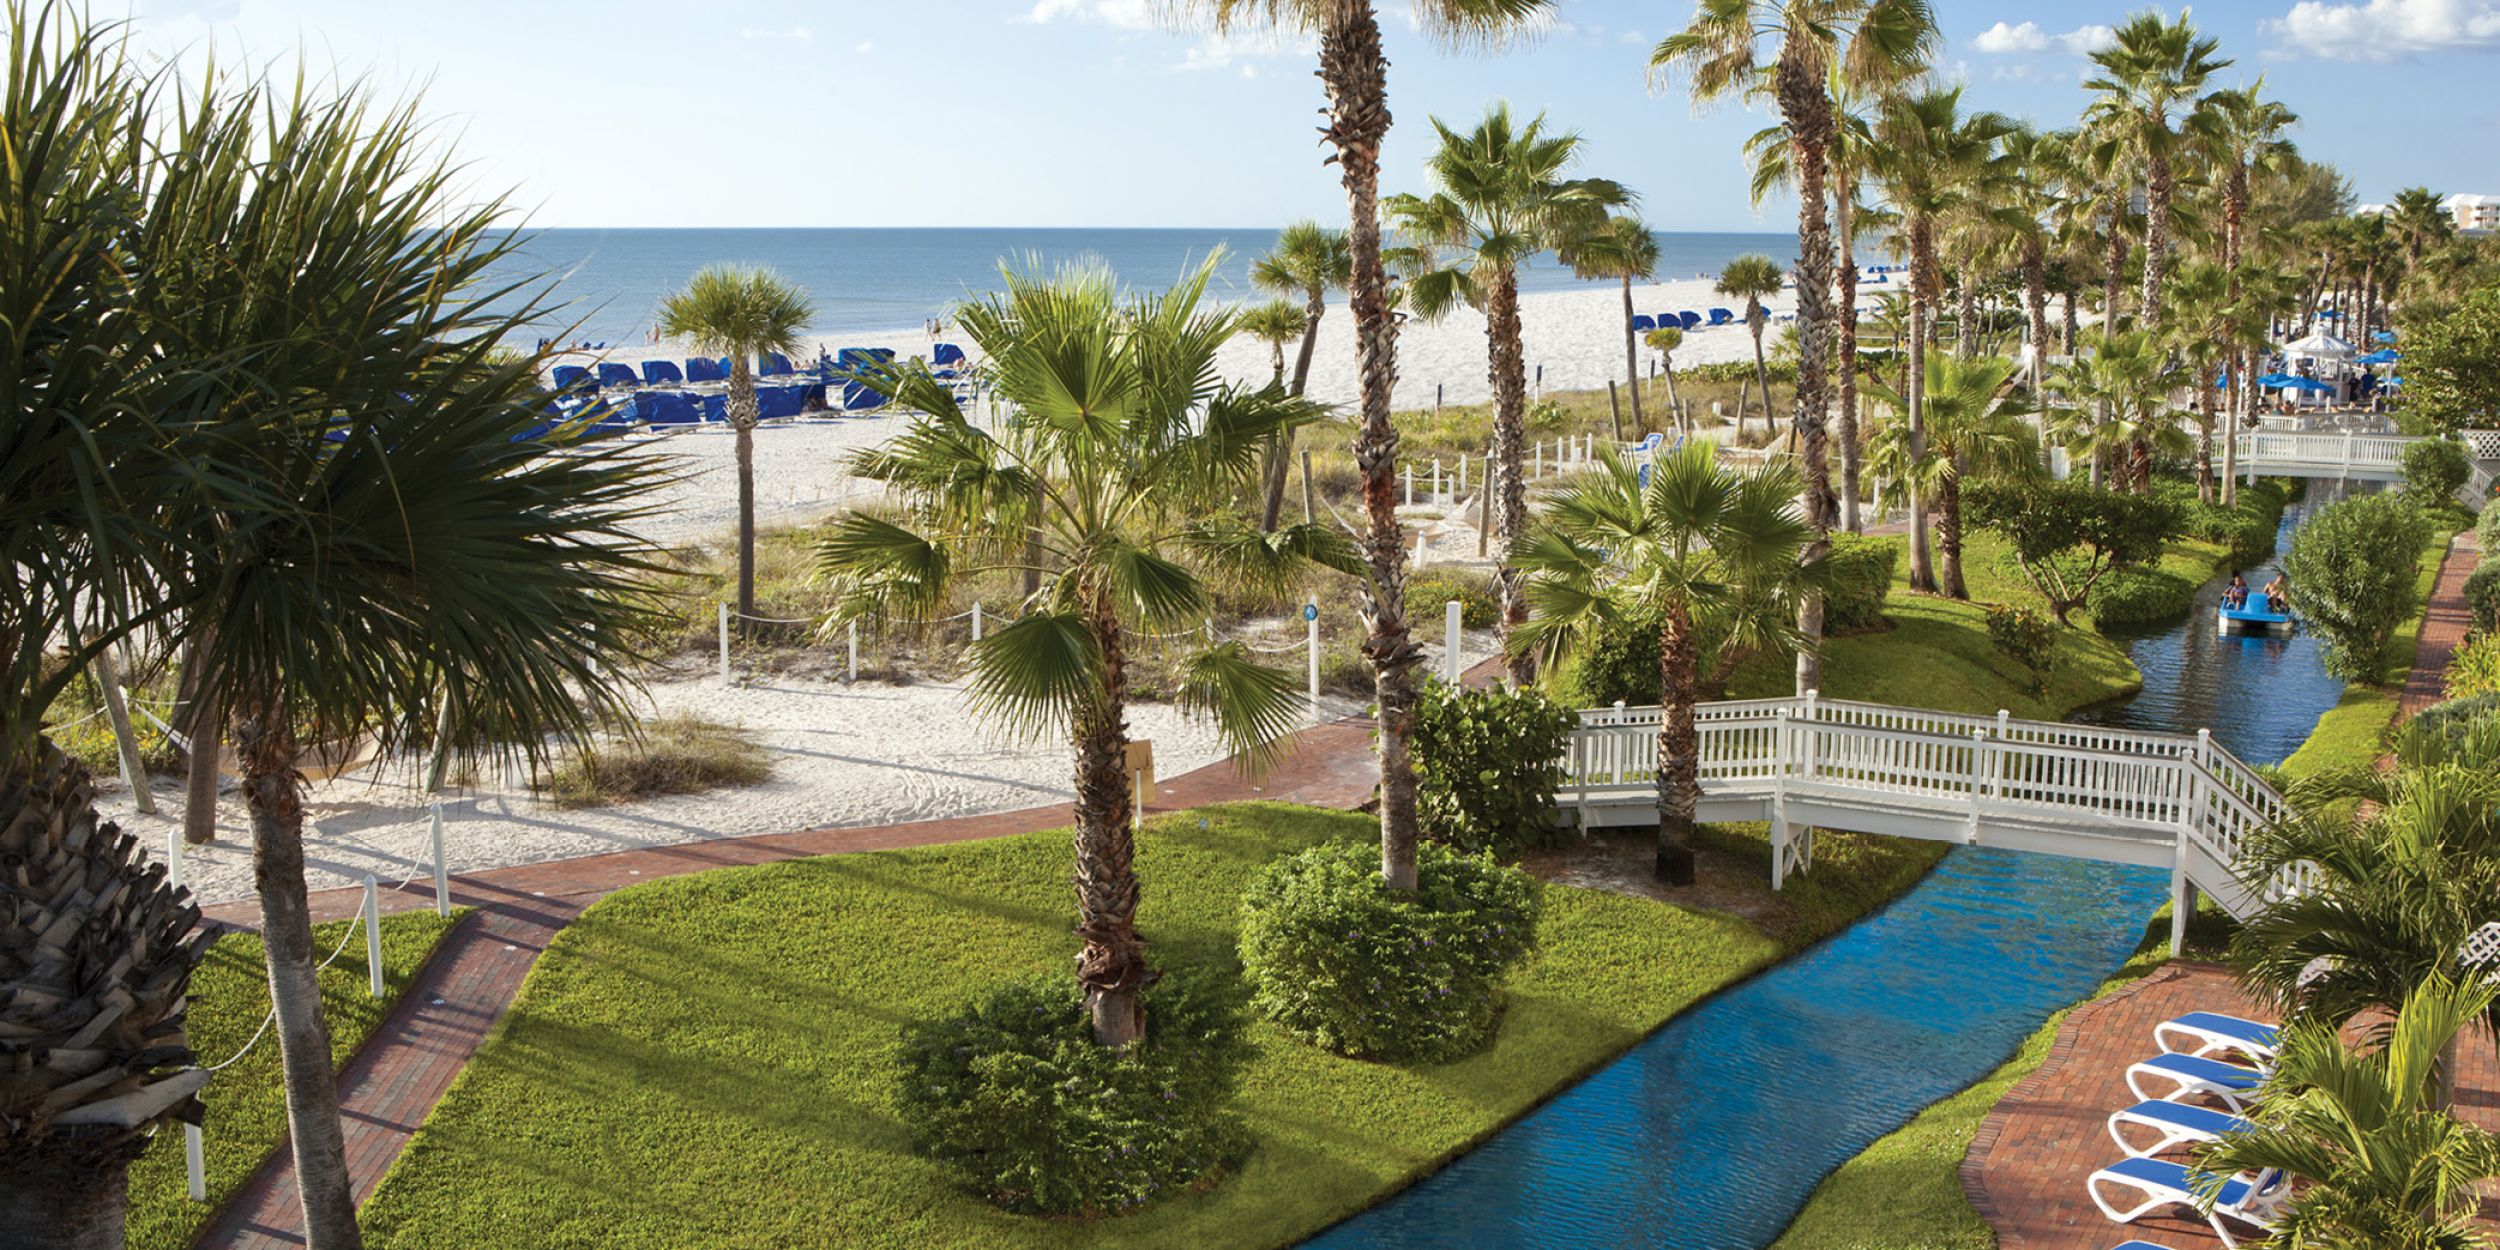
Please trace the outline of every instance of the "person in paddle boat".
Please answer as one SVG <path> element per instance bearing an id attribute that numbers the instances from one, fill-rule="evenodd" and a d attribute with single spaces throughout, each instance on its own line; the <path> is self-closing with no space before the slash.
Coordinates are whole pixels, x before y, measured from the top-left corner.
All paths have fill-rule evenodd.
<path id="1" fill-rule="evenodd" d="M 2266 596 L 2269 610 L 2278 614 L 2288 613 L 2288 586 L 2282 575 L 2278 573 L 2267 585 L 2263 592 Z"/>
<path id="2" fill-rule="evenodd" d="M 2249 589 L 2241 573 L 2235 570 L 2223 596 L 2223 607 L 2229 610 L 2240 610 L 2245 606 Z"/>

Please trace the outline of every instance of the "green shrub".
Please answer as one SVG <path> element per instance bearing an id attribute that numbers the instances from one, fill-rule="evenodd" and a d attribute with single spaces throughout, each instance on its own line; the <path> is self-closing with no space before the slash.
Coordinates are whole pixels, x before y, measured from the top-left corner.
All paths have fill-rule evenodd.
<path id="1" fill-rule="evenodd" d="M 1467 1054 L 1489 1038 L 1497 1017 L 1501 977 L 1533 946 L 1539 909 L 1538 885 L 1525 873 L 1427 841 L 1418 847 L 1418 889 L 1393 893 L 1382 884 L 1376 844 L 1344 842 L 1320 846 L 1270 863 L 1243 894 L 1240 954 L 1256 1007 L 1294 1036 L 1349 1057 L 1438 1063 Z"/>
<path id="2" fill-rule="evenodd" d="M 2036 695 L 2045 690 L 2058 638 L 2057 626 L 2044 614 L 2024 605 L 1993 604 L 1988 606 L 1987 627 L 1989 639 L 1996 649 L 2026 671 L 2031 679 L 2030 690 Z"/>
<path id="3" fill-rule="evenodd" d="M 2136 566 L 2114 570 L 2094 585 L 2087 602 L 2097 628 L 2108 629 L 2168 624 L 2185 617 L 2192 608 L 2198 584 L 2168 570 L 2147 566 Z"/>
<path id="4" fill-rule="evenodd" d="M 1499 605 L 1493 595 L 1489 578 L 1436 568 L 1415 575 L 1409 579 L 1406 590 L 1407 608 L 1421 630 L 1437 631 L 1442 625 L 1443 605 L 1454 599 L 1461 604 L 1461 625 L 1468 629 L 1492 629 L 1499 623 Z"/>
<path id="5" fill-rule="evenodd" d="M 2397 494 L 2370 494 L 2339 501 L 2321 510 L 2297 530 L 2283 567 L 2297 611 L 2322 638 L 2324 665 L 2329 673 L 2350 680 L 2377 682 L 2383 679 L 2386 657 L 2396 628 L 2416 611 L 2417 565 L 2430 536 L 2429 525 L 2412 502 Z"/>
<path id="6" fill-rule="evenodd" d="M 1468 852 L 1489 851 L 1500 858 L 1512 857 L 1527 847 L 1546 844 L 1557 834 L 1554 795 L 1563 779 L 1561 760 L 1578 715 L 1533 689 L 1456 690 L 1435 681 L 1427 685 L 1418 709 L 1412 746 L 1418 781 L 1420 814 L 1425 834 Z"/>
<path id="7" fill-rule="evenodd" d="M 682 715 L 661 718 L 642 726 L 638 734 L 612 739 L 560 764 L 545 786 L 558 807 L 584 807 L 760 783 L 771 774 L 770 756 L 743 729 Z"/>
<path id="8" fill-rule="evenodd" d="M 2443 759 L 2488 767 L 2495 748 L 2500 748 L 2500 692 L 2486 692 L 2459 698 L 2451 698 L 2425 709 L 2397 727 L 2393 735 L 2395 751 L 2400 761 L 2409 766 L 2419 766 Z"/>
<path id="9" fill-rule="evenodd" d="M 2450 700 L 2488 694 L 2500 694 L 2500 633 L 2485 632 L 2473 638 L 2453 653 L 2445 674 L 2444 693 Z"/>
<path id="10" fill-rule="evenodd" d="M 2486 545 L 2483 550 L 2491 554 L 2466 580 L 2463 591 L 2474 631 L 2482 633 L 2500 632 L 2500 545 Z"/>
<path id="11" fill-rule="evenodd" d="M 2475 527 L 2480 550 L 2487 553 L 2500 553 L 2500 499 L 2487 503 L 2479 515 Z"/>
<path id="12" fill-rule="evenodd" d="M 1641 707 L 1657 703 L 1661 686 L 1661 667 L 1657 625 L 1643 619 L 1609 621 L 1587 634 L 1557 668 L 1552 685 L 1556 701 L 1573 708 L 1606 707 L 1618 702 Z"/>
<path id="13" fill-rule="evenodd" d="M 2002 535 L 2009 548 L 2008 556 L 2059 622 L 2066 623 L 2072 611 L 2091 602 L 2093 589 L 2116 570 L 2149 564 L 2158 559 L 2168 538 L 2180 531 L 2178 507 L 2163 499 L 2096 489 L 2077 479 L 2015 486 L 1975 483 L 1964 494 L 1966 524 Z"/>
<path id="14" fill-rule="evenodd" d="M 1824 564 L 1830 583 L 1826 595 L 1824 625 L 1826 636 L 1879 628 L 1886 622 L 1884 610 L 1901 555 L 1901 545 L 1894 540 L 1836 532 Z M 1654 664 L 1651 687 L 1656 685 Z"/>
<path id="15" fill-rule="evenodd" d="M 898 1062 L 897 1105 L 919 1151 L 950 1166 L 991 1201 L 1012 1210 L 1061 1214 L 1119 1212 L 1179 1191 L 1243 1155 L 1248 1133 L 1229 1105 L 1249 1052 L 1236 1008 L 1227 997 L 1174 976 L 1148 992 L 1146 1037 L 1123 1052 L 1095 1042 L 1081 991 L 1072 980 L 1039 980 L 999 986 L 952 1017 L 906 1025 Z"/>
<path id="16" fill-rule="evenodd" d="M 2425 506 L 2447 502 L 2464 485 L 2472 471 L 2471 461 L 2462 445 L 2445 438 L 2424 438 L 2405 447 L 2402 459 L 2406 493 Z"/>
<path id="17" fill-rule="evenodd" d="M 2154 496 L 2179 509 L 2179 534 L 2199 540 L 2224 544 L 2230 549 L 2230 559 L 2241 566 L 2260 563 L 2275 550 L 2283 511 L 2289 502 L 2282 487 L 2271 479 L 2240 487 L 2233 507 L 2204 502 L 2197 496 L 2193 482 L 2177 478 L 2157 478 L 2154 483 Z"/>

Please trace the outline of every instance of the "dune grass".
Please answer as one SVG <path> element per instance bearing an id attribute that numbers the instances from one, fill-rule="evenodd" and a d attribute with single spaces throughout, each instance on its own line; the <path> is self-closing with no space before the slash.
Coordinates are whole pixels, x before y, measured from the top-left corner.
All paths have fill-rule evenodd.
<path id="1" fill-rule="evenodd" d="M 509 1014 L 364 1209 L 374 1246 L 565 1247 L 966 1246 L 1265 1247 L 1289 1244 L 1422 1175 L 1699 999 L 1898 892 L 1924 869 L 1918 845 L 1874 838 L 1839 846 L 1803 887 L 1797 929 L 1778 941 L 1729 916 L 1563 886 L 1549 889 L 1541 947 L 1513 980 L 1499 1036 L 1485 1052 L 1448 1065 L 1412 1069 L 1344 1060 L 1301 1045 L 1260 1023 L 1241 1102 L 1259 1144 L 1241 1171 L 1209 1189 L 1112 1221 L 1075 1223 L 999 1213 L 912 1152 L 891 1100 L 892 1054 L 902 1023 L 951 1009 L 977 987 L 1027 973 L 1065 974 L 1071 954 L 1068 838 L 1055 832 L 949 846 L 849 855 L 699 874 L 635 887 L 598 904 L 556 939 Z M 1326 839 L 1376 837 L 1368 816 L 1267 804 L 1215 806 L 1150 823 L 1140 840 L 1141 924 L 1161 964 L 1234 970 L 1237 896 L 1259 864 Z"/>
<path id="2" fill-rule="evenodd" d="M 201 1095 L 205 1107 L 204 1154 L 208 1201 L 188 1202 L 182 1136 L 178 1128 L 159 1133 L 130 1171 L 127 1245 L 133 1250 L 182 1250 L 284 1137 L 286 1127 L 278 1047 L 265 1035 L 248 1054 L 218 1075 Z M 362 938 L 345 938 L 354 920 L 315 926 L 315 948 L 325 956 L 348 939 L 348 950 L 319 976 L 335 1062 L 343 1065 L 375 1030 L 463 912 L 446 919 L 423 910 L 384 916 L 381 926 L 386 996 L 370 998 Z M 262 945 L 257 935 L 235 931 L 217 939 L 191 981 L 188 1020 L 191 1043 L 205 1063 L 222 1063 L 241 1049 L 260 1027 L 270 1005 Z"/>
<path id="3" fill-rule="evenodd" d="M 689 715 L 661 717 L 642 726 L 638 735 L 610 737 L 593 748 L 561 762 L 548 777 L 545 788 L 556 806 L 574 808 L 612 804 L 659 796 L 689 794 L 717 788 L 758 784 L 771 774 L 771 757 L 745 730 Z"/>

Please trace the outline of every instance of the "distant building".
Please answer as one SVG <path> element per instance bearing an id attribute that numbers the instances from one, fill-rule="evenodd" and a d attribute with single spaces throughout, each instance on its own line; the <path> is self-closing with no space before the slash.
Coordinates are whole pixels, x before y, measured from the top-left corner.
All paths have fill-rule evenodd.
<path id="1" fill-rule="evenodd" d="M 2357 209 L 2355 215 L 2361 216 L 2387 217 L 2393 212 L 2392 206 L 2381 204 L 2364 204 Z"/>
<path id="2" fill-rule="evenodd" d="M 2461 193 L 2449 196 L 2440 206 L 2452 213 L 2457 230 L 2478 232 L 2500 230 L 2500 196 Z"/>

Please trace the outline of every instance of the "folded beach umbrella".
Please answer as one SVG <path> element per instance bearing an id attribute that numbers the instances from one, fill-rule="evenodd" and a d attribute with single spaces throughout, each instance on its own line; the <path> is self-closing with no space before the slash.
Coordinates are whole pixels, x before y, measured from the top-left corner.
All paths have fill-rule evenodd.
<path id="1" fill-rule="evenodd" d="M 598 377 L 602 386 L 612 386 L 633 387 L 640 384 L 640 378 L 632 367 L 620 363 L 606 362 L 598 365 Z"/>
<path id="2" fill-rule="evenodd" d="M 1641 314 L 1635 314 L 1630 319 L 1630 328 L 1637 333 L 1645 333 L 1657 328 L 1655 318 L 1649 315 Z"/>
<path id="3" fill-rule="evenodd" d="M 1684 310 L 1676 314 L 1682 329 L 1689 331 L 1699 327 L 1702 322 L 1702 317 L 1698 314 L 1689 310 Z"/>

